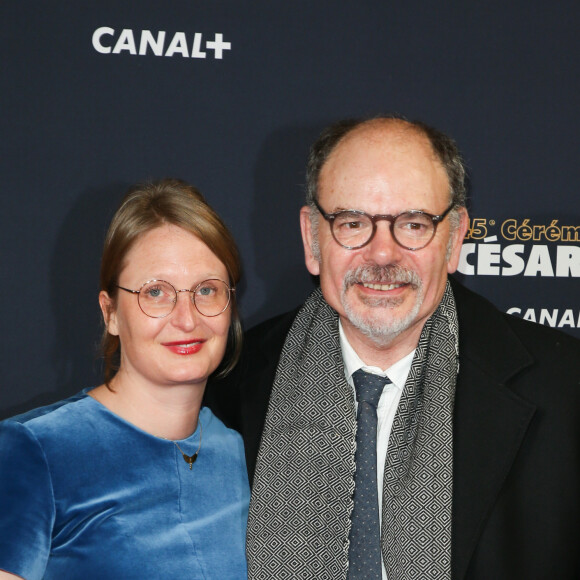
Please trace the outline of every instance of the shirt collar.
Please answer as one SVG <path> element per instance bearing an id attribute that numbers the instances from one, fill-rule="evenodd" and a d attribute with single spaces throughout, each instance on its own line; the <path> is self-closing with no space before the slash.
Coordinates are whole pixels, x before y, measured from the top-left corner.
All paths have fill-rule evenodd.
<path id="1" fill-rule="evenodd" d="M 352 374 L 360 369 L 382 376 L 387 376 L 398 389 L 402 390 L 410 370 L 415 351 L 414 350 L 404 357 L 386 369 L 381 369 L 377 367 L 367 365 L 360 358 L 347 339 L 339 318 L 339 335 L 340 343 L 344 365 L 345 376 L 349 384 L 353 385 Z"/>

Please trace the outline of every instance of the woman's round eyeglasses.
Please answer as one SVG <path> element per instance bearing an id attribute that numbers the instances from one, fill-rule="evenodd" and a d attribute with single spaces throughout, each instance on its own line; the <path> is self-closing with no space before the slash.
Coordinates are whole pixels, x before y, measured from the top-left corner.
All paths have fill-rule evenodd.
<path id="1" fill-rule="evenodd" d="M 363 247 L 369 243 L 375 235 L 377 227 L 375 222 L 385 220 L 390 223 L 390 231 L 396 243 L 407 250 L 419 250 L 428 245 L 434 237 L 439 223 L 447 216 L 454 206 L 453 202 L 441 215 L 435 215 L 419 210 L 411 210 L 395 215 L 371 215 L 359 210 L 343 210 L 328 214 L 319 205 L 315 200 L 315 207 L 329 223 L 333 237 L 338 244 L 347 249 L 357 249 Z"/>
<path id="2" fill-rule="evenodd" d="M 162 318 L 171 314 L 177 302 L 177 297 L 179 293 L 187 292 L 191 294 L 191 299 L 195 307 L 200 314 L 207 317 L 216 317 L 227 309 L 231 300 L 231 294 L 236 288 L 230 288 L 227 283 L 219 279 L 208 279 L 201 282 L 194 288 L 178 290 L 167 281 L 154 279 L 144 283 L 137 291 L 117 285 L 118 288 L 137 295 L 139 307 L 145 315 L 154 318 Z"/>

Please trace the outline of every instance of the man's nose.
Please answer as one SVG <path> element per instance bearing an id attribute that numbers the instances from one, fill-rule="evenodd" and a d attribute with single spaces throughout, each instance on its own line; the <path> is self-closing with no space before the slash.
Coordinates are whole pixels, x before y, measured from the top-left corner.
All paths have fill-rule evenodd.
<path id="1" fill-rule="evenodd" d="M 384 265 L 392 263 L 397 263 L 402 258 L 404 250 L 396 241 L 393 235 L 390 222 L 386 220 L 381 220 L 376 222 L 376 230 L 374 235 L 370 242 L 363 248 L 363 254 L 366 260 L 371 261 L 380 265 Z"/>

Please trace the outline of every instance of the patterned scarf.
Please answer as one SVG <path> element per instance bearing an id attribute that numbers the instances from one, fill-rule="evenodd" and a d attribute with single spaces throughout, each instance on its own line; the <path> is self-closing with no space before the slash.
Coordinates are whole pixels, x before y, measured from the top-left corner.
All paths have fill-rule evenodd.
<path id="1" fill-rule="evenodd" d="M 383 495 L 381 539 L 383 559 L 389 580 L 426 579 L 447 580 L 451 578 L 451 547 L 452 467 L 453 445 L 452 420 L 456 380 L 459 368 L 458 355 L 458 326 L 455 302 L 448 282 L 441 304 L 424 326 L 405 387 L 398 406 L 390 436 L 383 482 Z"/>
<path id="2" fill-rule="evenodd" d="M 353 505 L 356 421 L 353 390 L 345 378 L 338 331 L 338 316 L 316 289 L 300 310 L 289 332 L 281 354 L 273 387 L 258 456 L 250 508 L 247 537 L 248 572 L 250 580 L 289 578 L 343 580 L 347 579 L 350 518 Z M 448 284 L 443 301 L 424 328 L 391 432 L 384 482 L 382 541 L 383 554 L 390 580 L 421 577 L 450 578 L 452 427 L 453 394 L 457 369 L 457 325 L 452 293 Z M 422 525 L 424 513 L 429 525 Z M 416 539 L 415 529 L 422 532 Z"/>

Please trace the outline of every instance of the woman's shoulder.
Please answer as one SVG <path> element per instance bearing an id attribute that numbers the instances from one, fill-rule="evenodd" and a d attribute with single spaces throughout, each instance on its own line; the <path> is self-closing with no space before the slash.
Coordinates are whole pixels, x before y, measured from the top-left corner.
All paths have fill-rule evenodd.
<path id="1" fill-rule="evenodd" d="M 238 432 L 226 426 L 213 412 L 208 406 L 202 406 L 200 410 L 199 417 L 202 427 L 204 433 L 209 435 L 210 433 L 224 437 L 241 438 Z"/>
<path id="2" fill-rule="evenodd" d="M 237 431 L 226 426 L 209 408 L 204 406 L 200 410 L 199 418 L 202 426 L 202 436 L 204 440 L 201 445 L 207 444 L 211 446 L 219 453 L 232 454 L 236 456 L 244 457 L 244 446 L 242 437 Z"/>
<path id="3" fill-rule="evenodd" d="M 34 419 L 51 413 L 66 405 L 71 404 L 86 398 L 90 388 L 87 388 L 74 395 L 43 406 L 37 407 L 6 419 L 8 421 L 15 421 L 21 423 L 25 423 Z"/>
<path id="4" fill-rule="evenodd" d="M 4 420 L 0 424 L 0 428 L 12 428 L 18 430 L 23 429 L 32 433 L 36 436 L 52 433 L 55 429 L 58 433 L 80 427 L 82 416 L 90 412 L 92 398 L 88 396 L 89 388 L 74 395 L 51 404 L 36 408 Z"/>

